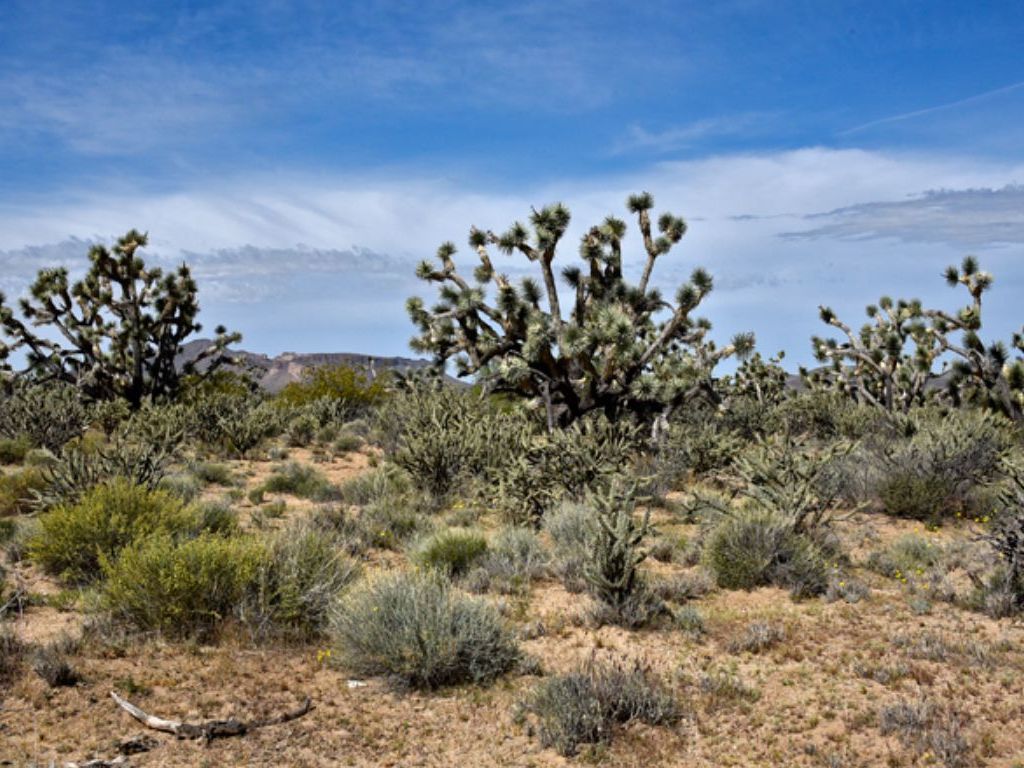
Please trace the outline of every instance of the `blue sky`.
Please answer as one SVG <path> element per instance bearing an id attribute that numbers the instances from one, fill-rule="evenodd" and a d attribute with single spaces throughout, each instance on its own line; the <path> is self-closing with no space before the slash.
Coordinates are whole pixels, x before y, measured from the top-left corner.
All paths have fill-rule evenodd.
<path id="1" fill-rule="evenodd" d="M 1005 337 L 1024 322 L 1016 300 L 1024 286 L 1024 3 L 1016 2 L 645 2 L 488 3 L 484 2 L 62 2 L 0 1 L 0 289 L 15 296 L 41 265 L 82 263 L 89 244 L 137 227 L 151 232 L 153 261 L 190 261 L 199 275 L 204 318 L 209 325 L 223 321 L 242 331 L 251 350 L 404 353 L 411 329 L 402 309 L 405 297 L 420 290 L 411 269 L 447 238 L 463 244 L 470 224 L 499 230 L 534 207 L 562 199 L 575 212 L 561 259 L 573 260 L 579 231 L 610 212 L 622 213 L 625 194 L 643 189 L 691 224 L 685 240 L 655 272 L 669 289 L 699 263 L 715 274 L 718 288 L 704 308 L 721 336 L 752 328 L 766 353 L 784 348 L 792 363 L 809 361 L 809 336 L 820 331 L 815 307 L 824 301 L 859 325 L 863 306 L 885 292 L 952 307 L 960 300 L 939 278 L 942 267 L 971 251 L 996 275 L 987 323 L 991 335 Z"/>

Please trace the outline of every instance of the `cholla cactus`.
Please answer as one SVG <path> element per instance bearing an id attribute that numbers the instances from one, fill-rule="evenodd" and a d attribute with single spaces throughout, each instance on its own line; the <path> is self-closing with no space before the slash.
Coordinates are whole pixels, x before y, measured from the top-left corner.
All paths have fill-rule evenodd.
<path id="1" fill-rule="evenodd" d="M 727 389 L 731 395 L 751 398 L 761 405 L 774 405 L 782 401 L 786 396 L 788 375 L 781 362 L 785 355 L 783 351 L 779 351 L 775 356 L 765 360 L 758 351 L 743 361 L 738 367 L 736 372 L 727 382 Z"/>
<path id="2" fill-rule="evenodd" d="M 1003 412 L 1014 420 L 1020 420 L 1024 412 L 1024 360 L 1011 360 L 1006 345 L 1000 342 L 985 346 L 978 334 L 982 326 L 982 296 L 993 284 L 993 275 L 980 270 L 976 259 L 968 255 L 959 268 L 950 265 L 945 272 L 947 283 L 953 287 L 964 285 L 972 301 L 954 314 L 922 307 L 919 300 L 893 300 L 887 297 L 866 309 L 870 320 L 857 335 L 827 307 L 820 307 L 822 321 L 844 332 L 847 342 L 812 337 L 812 344 L 818 361 L 831 363 L 830 368 L 812 373 L 802 370 L 805 381 L 812 386 L 830 386 L 846 392 L 859 401 L 882 407 L 891 412 L 908 412 L 912 406 L 922 403 L 934 387 L 929 386 L 949 365 L 944 360 L 937 372 L 934 365 L 944 356 L 953 355 L 952 376 L 946 394 L 955 402 L 969 400 Z M 1015 349 L 1024 353 L 1024 332 L 1023 328 L 1011 341 Z"/>
<path id="3" fill-rule="evenodd" d="M 657 236 L 652 230 L 653 196 L 643 193 L 629 197 L 627 206 L 637 217 L 647 258 L 639 284 L 627 284 L 622 275 L 622 241 L 627 229 L 624 221 L 610 216 L 583 236 L 579 252 L 584 266 L 568 266 L 560 272 L 572 295 L 564 315 L 553 266 L 558 245 L 570 222 L 570 212 L 560 203 L 531 212 L 530 226 L 517 222 L 501 235 L 473 228 L 468 239 L 479 259 L 472 284 L 456 271 L 454 244 L 445 242 L 437 252 L 438 265 L 424 261 L 417 270 L 418 277 L 439 286 L 440 302 L 429 310 L 419 298 L 409 299 L 407 309 L 421 333 L 411 341 L 414 349 L 433 354 L 439 362 L 454 357 L 459 375 L 476 375 L 490 390 L 513 393 L 531 399 L 545 408 L 549 429 L 570 424 L 588 412 L 600 410 L 613 419 L 626 412 L 651 420 L 663 417 L 696 393 L 710 390 L 711 370 L 725 357 L 748 352 L 753 347 L 753 335 L 743 334 L 721 349 L 707 338 L 711 323 L 692 314 L 712 288 L 710 274 L 698 268 L 676 294 L 674 305 L 649 285 L 656 259 L 668 253 L 687 231 L 684 220 L 666 212 L 657 218 Z M 544 287 L 530 278 L 515 286 L 495 268 L 488 247 L 493 245 L 506 254 L 520 254 L 539 266 Z M 654 320 L 662 312 L 665 320 Z"/>
<path id="4" fill-rule="evenodd" d="M 147 244 L 147 235 L 131 230 L 110 249 L 96 244 L 89 252 L 90 266 L 82 280 L 71 284 L 66 268 L 42 269 L 20 307 L 25 322 L 17 318 L 0 293 L 0 330 L 10 341 L 0 343 L 0 374 L 12 375 L 9 355 L 20 348 L 26 352 L 27 367 L 19 373 L 35 381 L 61 381 L 73 384 L 87 397 L 99 400 L 122 398 L 135 410 L 147 399 L 160 399 L 176 395 L 183 374 L 194 374 L 203 379 L 230 359 L 224 354 L 227 346 L 240 340 L 242 335 L 217 327 L 215 340 L 180 371 L 175 364 L 185 339 L 202 329 L 196 319 L 199 309 L 196 284 L 185 264 L 166 276 L 159 268 L 147 268 L 137 251 Z M 38 336 L 29 326 L 49 328 L 52 332 Z M 203 372 L 197 373 L 196 364 L 206 361 Z"/>

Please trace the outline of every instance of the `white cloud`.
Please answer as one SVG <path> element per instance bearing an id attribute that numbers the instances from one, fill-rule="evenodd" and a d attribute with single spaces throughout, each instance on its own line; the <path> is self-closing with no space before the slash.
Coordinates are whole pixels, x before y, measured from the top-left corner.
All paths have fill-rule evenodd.
<path id="1" fill-rule="evenodd" d="M 658 206 L 686 216 L 691 230 L 655 273 L 669 291 L 697 265 L 709 267 L 720 285 L 705 310 L 723 336 L 753 327 L 769 352 L 786 347 L 791 361 L 806 360 L 809 334 L 818 331 L 815 305 L 827 302 L 852 321 L 882 292 L 917 296 L 945 307 L 960 301 L 938 278 L 943 265 L 959 259 L 968 243 L 1010 242 L 1001 248 L 983 247 L 982 260 L 997 276 L 987 327 L 1000 337 L 1021 324 L 1011 287 L 1023 283 L 1021 237 L 984 233 L 1011 215 L 1024 167 L 961 157 L 948 158 L 815 148 L 783 153 L 715 157 L 698 161 L 663 163 L 635 173 L 494 191 L 435 177 L 241 178 L 165 194 L 95 192 L 45 204 L 0 208 L 0 264 L 5 275 L 25 272 L 27 264 L 74 256 L 64 243 L 77 236 L 75 248 L 84 255 L 87 239 L 110 238 L 135 225 L 151 232 L 150 253 L 169 263 L 187 256 L 199 276 L 206 317 L 219 321 L 225 314 L 240 330 L 254 329 L 252 346 L 401 352 L 411 330 L 402 308 L 405 297 L 418 288 L 410 273 L 416 260 L 430 257 L 441 241 L 455 240 L 468 267 L 473 258 L 464 240 L 470 224 L 497 230 L 529 215 L 529 208 L 562 199 L 573 210 L 574 220 L 563 249 L 563 264 L 574 258 L 579 234 L 609 213 L 625 216 L 624 197 L 643 188 L 654 193 Z M 632 264 L 639 262 L 639 239 L 632 228 L 625 245 Z M 43 243 L 62 244 L 53 251 L 25 250 Z M 497 255 L 498 268 L 517 262 Z"/>

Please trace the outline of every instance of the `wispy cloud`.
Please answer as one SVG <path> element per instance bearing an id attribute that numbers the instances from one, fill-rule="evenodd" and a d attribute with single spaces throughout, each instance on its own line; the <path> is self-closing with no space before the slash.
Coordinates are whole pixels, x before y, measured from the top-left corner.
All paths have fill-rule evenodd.
<path id="1" fill-rule="evenodd" d="M 662 130 L 650 130 L 638 124 L 629 125 L 625 136 L 613 147 L 613 152 L 617 154 L 640 150 L 659 152 L 665 152 L 686 148 L 713 138 L 733 137 L 743 135 L 754 135 L 763 133 L 766 126 L 776 120 L 777 115 L 773 113 L 753 113 L 748 113 L 700 119 L 687 124 L 670 127 Z"/>
<path id="2" fill-rule="evenodd" d="M 1002 87 L 990 90 L 954 101 L 925 108 L 906 112 L 870 121 L 842 131 L 837 135 L 844 136 L 852 135 L 874 127 L 901 122 L 983 102 L 994 97 L 1000 96 L 1024 89 L 1024 80 Z"/>
<path id="3" fill-rule="evenodd" d="M 938 243 L 957 246 L 965 249 L 1024 244 L 1024 186 L 1009 185 L 996 189 L 988 188 L 929 191 L 907 200 L 866 202 L 804 217 L 805 221 L 816 223 L 806 230 L 785 232 L 780 235 L 784 238 L 818 240 L 829 238 L 859 241 L 890 238 L 903 242 Z"/>

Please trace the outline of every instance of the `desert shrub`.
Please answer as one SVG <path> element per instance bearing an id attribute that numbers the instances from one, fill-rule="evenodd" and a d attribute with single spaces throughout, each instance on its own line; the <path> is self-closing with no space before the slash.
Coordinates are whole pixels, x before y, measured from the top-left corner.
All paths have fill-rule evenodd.
<path id="1" fill-rule="evenodd" d="M 704 409 L 695 409 L 680 421 L 671 425 L 663 445 L 659 450 L 669 456 L 675 457 L 680 466 L 699 476 L 717 472 L 728 467 L 741 448 L 743 442 L 738 436 L 727 430 L 714 413 Z"/>
<path id="2" fill-rule="evenodd" d="M 971 757 L 971 747 L 964 734 L 965 718 L 950 705 L 938 706 L 927 700 L 918 701 L 900 700 L 882 707 L 879 713 L 879 729 L 882 735 L 896 734 L 905 746 L 919 755 L 928 755 L 946 768 L 964 768 L 975 764 Z"/>
<path id="3" fill-rule="evenodd" d="M 331 449 L 335 454 L 340 455 L 357 451 L 363 446 L 363 439 L 357 435 L 346 432 L 342 432 L 332 439 L 331 445 Z"/>
<path id="4" fill-rule="evenodd" d="M 424 510 L 419 507 L 412 500 L 404 499 L 391 502 L 383 501 L 370 504 L 361 509 L 357 518 L 354 532 L 359 540 L 367 547 L 397 550 L 409 539 L 429 528 L 429 522 Z"/>
<path id="5" fill-rule="evenodd" d="M 283 530 L 269 544 L 266 557 L 262 559 L 252 586 L 252 594 L 246 603 L 245 620 L 260 635 L 279 633 L 298 639 L 310 639 L 319 636 L 326 628 L 331 607 L 344 588 L 350 584 L 359 572 L 358 564 L 344 553 L 344 543 L 338 534 L 329 535 L 308 524 L 297 524 Z"/>
<path id="6" fill-rule="evenodd" d="M 736 702 L 755 702 L 761 697 L 761 692 L 741 679 L 733 669 L 711 667 L 699 677 L 698 686 L 701 693 L 706 697 L 709 709 L 716 709 L 728 704 Z"/>
<path id="7" fill-rule="evenodd" d="M 388 464 L 386 464 L 347 480 L 339 486 L 338 501 L 347 504 L 361 506 L 389 501 L 410 495 L 412 491 L 412 485 L 408 475 Z"/>
<path id="8" fill-rule="evenodd" d="M 562 500 L 582 501 L 589 493 L 604 490 L 633 460 L 640 443 L 638 429 L 630 424 L 612 422 L 603 417 L 591 416 L 576 421 L 568 428 L 544 434 L 533 434 L 527 430 L 520 433 L 518 446 L 513 450 L 510 462 L 498 478 L 498 502 L 507 519 L 514 524 L 537 523 L 550 510 Z"/>
<path id="9" fill-rule="evenodd" d="M 8 394 L 0 396 L 0 437 L 15 439 L 26 439 L 32 446 L 46 448 L 56 453 L 68 442 L 83 433 L 90 420 L 89 411 L 82 401 L 75 387 L 57 382 L 46 384 L 16 384 Z"/>
<path id="10" fill-rule="evenodd" d="M 142 411 L 108 441 L 97 444 L 81 441 L 66 447 L 58 459 L 44 467 L 45 487 L 37 496 L 36 506 L 43 509 L 59 504 L 72 503 L 89 489 L 117 478 L 124 479 L 153 490 L 160 485 L 179 448 L 183 434 L 179 425 L 170 419 L 164 420 L 159 417 L 168 411 L 151 411 L 147 409 Z"/>
<path id="11" fill-rule="evenodd" d="M 301 413 L 292 419 L 288 425 L 286 433 L 287 445 L 294 447 L 301 447 L 308 446 L 314 439 L 320 425 L 312 414 Z"/>
<path id="12" fill-rule="evenodd" d="M 760 653 L 777 645 L 785 639 L 785 631 L 783 627 L 763 621 L 755 621 L 746 626 L 741 634 L 728 643 L 728 652 L 736 654 L 745 652 L 755 654 Z"/>
<path id="13" fill-rule="evenodd" d="M 192 505 L 191 509 L 194 510 L 195 519 L 194 523 L 189 522 L 186 526 L 184 532 L 189 533 L 205 532 L 222 535 L 234 535 L 238 530 L 238 514 L 231 506 L 226 503 L 218 501 L 206 501 Z"/>
<path id="14" fill-rule="evenodd" d="M 348 407 L 354 409 L 364 409 L 382 403 L 388 394 L 388 377 L 379 375 L 371 377 L 366 370 L 349 365 L 313 366 L 306 370 L 301 381 L 288 383 L 277 395 L 277 400 L 284 405 L 293 406 L 303 406 L 320 400 L 339 401 Z"/>
<path id="15" fill-rule="evenodd" d="M 278 467 L 274 471 L 260 487 L 264 492 L 285 493 L 302 498 L 307 498 L 317 501 L 326 501 L 337 499 L 339 495 L 338 489 L 330 484 L 326 477 L 312 466 L 301 464 L 297 462 L 291 462 L 283 467 Z"/>
<path id="16" fill-rule="evenodd" d="M 547 570 L 548 556 L 538 535 L 532 529 L 510 526 L 501 529 L 495 536 L 479 566 L 485 575 L 487 588 L 506 594 L 519 592 L 527 588 L 532 580 L 536 579 Z"/>
<path id="17" fill-rule="evenodd" d="M 6 437 L 0 438 L 0 464 L 8 465 L 13 464 L 19 464 L 23 462 L 26 455 L 33 447 L 28 437 L 24 435 L 20 435 L 16 437 Z"/>
<path id="18" fill-rule="evenodd" d="M 989 412 L 972 410 L 956 410 L 943 414 L 924 409 L 911 417 L 910 428 L 915 432 L 910 439 L 888 446 L 879 453 L 884 470 L 878 489 L 878 495 L 885 511 L 895 516 L 912 519 L 938 521 L 955 513 L 970 510 L 973 491 L 998 476 L 1001 456 L 1011 443 L 1012 438 L 1004 419 Z"/>
<path id="19" fill-rule="evenodd" d="M 936 565 L 943 556 L 943 547 L 932 543 L 923 537 L 913 534 L 907 534 L 899 537 L 882 550 L 871 552 L 866 563 L 868 568 L 890 578 L 898 578 L 919 573 Z"/>
<path id="20" fill-rule="evenodd" d="M 75 650 L 77 644 L 71 637 L 63 636 L 36 649 L 31 655 L 31 666 L 34 672 L 52 688 L 59 687 L 73 686 L 81 679 L 71 662 L 69 657 Z"/>
<path id="21" fill-rule="evenodd" d="M 146 489 L 121 478 L 89 490 L 75 503 L 56 507 L 39 517 L 39 529 L 29 545 L 29 555 L 48 571 L 70 582 L 82 583 L 95 580 L 101 574 L 101 559 L 115 560 L 123 549 L 139 539 L 159 531 L 178 538 L 197 535 L 203 528 L 204 520 L 196 507 L 188 507 L 168 492 Z"/>
<path id="22" fill-rule="evenodd" d="M 544 747 L 553 748 L 561 755 L 568 757 L 576 754 L 581 744 L 601 744 L 611 741 L 614 725 L 638 721 L 651 725 L 672 724 L 680 719 L 681 711 L 673 696 L 651 672 L 649 668 L 638 662 L 598 662 L 592 657 L 588 662 L 570 673 L 549 678 L 540 684 L 524 704 L 524 710 L 536 718 L 539 740 Z"/>
<path id="23" fill-rule="evenodd" d="M 805 536 L 794 531 L 790 521 L 774 513 L 763 510 L 740 510 L 724 517 L 710 532 L 704 545 L 704 562 L 714 575 L 719 586 L 729 589 L 752 589 L 760 586 L 773 585 L 787 588 L 797 597 L 821 594 L 827 588 L 828 572 L 826 562 L 817 546 Z"/>
<path id="24" fill-rule="evenodd" d="M 34 509 L 37 496 L 46 486 L 46 480 L 43 473 L 38 469 L 31 466 L 9 474 L 0 474 L 0 517 L 27 513 Z"/>
<path id="25" fill-rule="evenodd" d="M 1000 561 L 999 566 L 982 587 L 982 595 L 987 612 L 995 616 L 1010 616 L 1024 611 L 1024 466 L 1016 462 L 1004 461 L 1002 465 L 1006 478 L 997 495 L 995 513 L 990 528 L 981 538 L 988 543 Z"/>
<path id="26" fill-rule="evenodd" d="M 706 624 L 703 616 L 697 608 L 687 605 L 680 608 L 673 613 L 673 622 L 676 627 L 688 635 L 693 639 L 699 639 L 706 634 Z"/>
<path id="27" fill-rule="evenodd" d="M 839 392 L 820 389 L 814 389 L 795 394 L 778 405 L 775 414 L 776 419 L 789 430 L 797 434 L 805 434 L 823 440 L 842 438 L 857 440 L 872 434 L 885 433 L 891 429 L 891 421 L 884 412 L 877 408 L 857 403 L 848 396 Z"/>
<path id="28" fill-rule="evenodd" d="M 193 464 L 190 468 L 193 475 L 204 484 L 212 484 L 224 486 L 228 486 L 232 485 L 234 481 L 231 470 L 226 464 L 204 461 Z"/>
<path id="29" fill-rule="evenodd" d="M 487 682 L 512 669 L 519 662 L 520 654 L 513 633 L 490 604 L 456 591 L 444 577 L 430 572 L 401 572 L 384 574 L 355 586 L 341 600 L 332 623 L 334 635 L 343 661 L 357 673 L 390 676 L 409 686 L 429 689 L 466 682 Z"/>
<path id="30" fill-rule="evenodd" d="M 485 537 L 477 531 L 455 528 L 449 528 L 429 535 L 415 546 L 411 556 L 414 562 L 424 567 L 433 569 L 454 577 L 463 575 L 487 553 L 488 545 Z"/>
<path id="31" fill-rule="evenodd" d="M 551 538 L 554 546 L 552 565 L 554 572 L 563 582 L 567 589 L 574 592 L 582 591 L 585 587 L 583 572 L 589 548 L 589 524 L 590 512 L 586 506 L 572 502 L 564 502 L 544 517 L 543 528 Z"/>
<path id="32" fill-rule="evenodd" d="M 102 564 L 105 581 L 102 587 L 102 605 L 115 616 L 142 630 L 154 630 L 175 636 L 206 636 L 212 633 L 224 619 L 234 614 L 251 588 L 266 554 L 264 548 L 252 539 L 205 534 L 179 542 L 166 533 L 159 533 L 138 541 L 124 549 L 116 560 L 104 559 Z"/>
<path id="33" fill-rule="evenodd" d="M 191 473 L 183 472 L 170 474 L 161 479 L 157 487 L 175 496 L 186 503 L 193 501 L 203 493 L 203 486 L 199 479 Z"/>
<path id="34" fill-rule="evenodd" d="M 8 683 L 20 673 L 26 654 L 26 647 L 11 627 L 5 624 L 0 624 L 0 682 Z"/>
<path id="35" fill-rule="evenodd" d="M 650 588 L 662 600 L 679 604 L 694 600 L 704 596 L 713 590 L 714 585 L 709 576 L 702 569 L 694 572 L 683 572 L 655 581 Z"/>
<path id="36" fill-rule="evenodd" d="M 39 519 L 34 518 L 22 518 L 16 521 L 6 521 L 13 524 L 13 530 L 6 528 L 10 532 L 3 543 L 8 562 L 15 563 L 22 561 L 27 557 L 30 543 L 37 536 L 39 528 Z"/>

